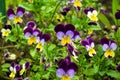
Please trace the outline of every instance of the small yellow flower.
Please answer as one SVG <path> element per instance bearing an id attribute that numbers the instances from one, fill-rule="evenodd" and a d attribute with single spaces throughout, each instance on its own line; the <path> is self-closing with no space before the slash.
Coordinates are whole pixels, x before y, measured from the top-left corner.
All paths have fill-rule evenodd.
<path id="1" fill-rule="evenodd" d="M 75 0 L 73 3 L 75 7 L 81 7 L 82 5 L 83 4 L 79 1 L 81 0 Z"/>
<path id="2" fill-rule="evenodd" d="M 96 10 L 92 11 L 93 12 L 89 11 L 87 15 L 90 19 L 90 20 L 94 21 L 98 21 L 98 17 L 97 16 L 98 14 Z"/>

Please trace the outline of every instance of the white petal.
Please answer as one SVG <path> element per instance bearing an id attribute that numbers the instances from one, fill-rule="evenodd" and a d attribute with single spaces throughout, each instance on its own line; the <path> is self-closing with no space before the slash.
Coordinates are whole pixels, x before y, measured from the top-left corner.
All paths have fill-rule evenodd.
<path id="1" fill-rule="evenodd" d="M 103 48 L 103 51 L 105 51 L 110 47 L 106 44 L 104 44 L 102 48 Z"/>

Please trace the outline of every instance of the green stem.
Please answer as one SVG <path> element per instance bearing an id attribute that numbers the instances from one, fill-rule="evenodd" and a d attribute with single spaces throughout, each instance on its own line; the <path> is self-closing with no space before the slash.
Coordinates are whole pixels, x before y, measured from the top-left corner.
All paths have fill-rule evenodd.
<path id="1" fill-rule="evenodd" d="M 5 4 L 5 0 L 0 0 L 0 11 L 2 14 L 2 16 L 6 16 L 6 9 Z M 6 21 L 5 17 L 3 20 L 4 21 Z"/>

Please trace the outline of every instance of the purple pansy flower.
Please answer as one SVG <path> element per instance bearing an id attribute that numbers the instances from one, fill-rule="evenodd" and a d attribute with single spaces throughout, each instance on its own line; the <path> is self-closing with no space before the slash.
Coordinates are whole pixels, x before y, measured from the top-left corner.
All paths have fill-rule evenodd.
<path id="1" fill-rule="evenodd" d="M 10 68 L 11 73 L 10 73 L 9 77 L 12 78 L 14 78 L 16 74 L 16 72 L 20 70 L 20 65 L 16 64 L 13 62 L 12 61 Z"/>
<path id="2" fill-rule="evenodd" d="M 36 47 L 36 48 L 38 51 L 42 51 L 43 46 L 45 43 L 45 42 L 49 41 L 51 37 L 50 34 L 42 34 L 42 33 L 38 35 L 37 38 L 37 43 L 38 43 Z"/>
<path id="3" fill-rule="evenodd" d="M 81 43 L 84 47 L 85 45 L 85 47 L 89 53 L 89 57 L 90 55 L 91 57 L 95 55 L 96 53 L 96 51 L 94 49 L 94 43 L 93 39 L 89 37 L 87 40 L 82 40 Z"/>
<path id="4" fill-rule="evenodd" d="M 25 12 L 25 9 L 21 7 L 18 7 L 16 13 L 16 15 L 13 10 L 14 9 L 9 8 L 7 11 L 7 15 L 10 20 L 14 20 L 13 21 L 15 24 L 20 23 L 24 22 L 23 21 L 22 18 Z"/>
<path id="5" fill-rule="evenodd" d="M 61 59 L 58 63 L 58 67 L 59 67 L 56 72 L 56 75 L 63 80 L 69 80 L 74 77 L 75 73 L 76 72 L 78 68 L 76 64 L 72 62 L 71 63 L 70 57 L 66 57 L 65 59 Z"/>
<path id="6" fill-rule="evenodd" d="M 59 40 L 61 40 L 61 44 L 64 45 L 70 44 L 74 38 L 75 39 L 78 38 L 79 34 L 78 33 L 80 32 L 76 33 L 74 25 L 70 24 L 65 24 L 67 25 L 62 24 L 58 24 L 55 28 L 56 35 Z"/>
<path id="7" fill-rule="evenodd" d="M 27 21 L 26 27 L 36 28 L 36 23 L 33 21 L 29 21 L 28 23 Z"/>
<path id="8" fill-rule="evenodd" d="M 100 41 L 101 45 L 102 45 L 103 51 L 105 51 L 104 55 L 106 56 L 104 57 L 111 58 L 115 56 L 114 50 L 116 50 L 117 46 L 117 44 L 112 40 L 110 40 L 106 38 L 102 38 Z"/>
<path id="9" fill-rule="evenodd" d="M 86 8 L 84 11 L 84 12 L 88 17 L 91 21 L 96 21 L 94 22 L 98 21 L 98 16 L 97 18 L 98 12 L 93 8 Z"/>
<path id="10" fill-rule="evenodd" d="M 119 10 L 115 13 L 115 17 L 116 19 L 120 19 L 120 10 Z"/>
<path id="11" fill-rule="evenodd" d="M 38 40 L 37 41 L 37 37 L 40 33 L 41 34 L 40 30 L 36 29 L 31 28 L 33 27 L 27 27 L 26 29 L 25 27 L 24 34 L 25 38 L 28 39 L 28 45 L 35 44 L 36 44 Z"/>
<path id="12" fill-rule="evenodd" d="M 27 62 L 22 65 L 22 69 L 20 71 L 20 75 L 24 75 L 23 74 L 30 66 L 30 62 Z"/>
<path id="13" fill-rule="evenodd" d="M 11 33 L 12 26 L 10 25 L 6 25 L 2 28 L 1 33 L 2 31 L 2 37 L 5 37 L 9 35 L 9 33 Z"/>

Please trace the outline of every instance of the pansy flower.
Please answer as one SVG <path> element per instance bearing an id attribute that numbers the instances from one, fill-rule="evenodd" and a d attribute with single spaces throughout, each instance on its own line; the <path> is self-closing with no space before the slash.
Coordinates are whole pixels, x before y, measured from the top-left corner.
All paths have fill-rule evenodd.
<path id="1" fill-rule="evenodd" d="M 78 50 L 77 52 L 76 48 L 71 44 L 66 45 L 68 46 L 68 51 L 70 55 L 72 55 L 75 60 L 78 61 L 77 58 L 78 58 L 77 54 L 78 56 Z"/>
<path id="2" fill-rule="evenodd" d="M 32 27 L 27 27 L 26 29 L 25 27 L 24 34 L 25 38 L 28 39 L 28 45 L 35 44 L 37 43 L 37 35 L 42 33 L 37 29 L 33 29 Z"/>
<path id="3" fill-rule="evenodd" d="M 82 6 L 81 0 L 70 0 L 70 3 L 72 3 L 74 7 L 78 10 L 80 10 L 80 9 Z"/>
<path id="4" fill-rule="evenodd" d="M 71 62 L 70 57 L 66 57 L 65 59 L 61 59 L 58 63 L 58 68 L 56 72 L 57 77 L 61 78 L 61 80 L 70 80 L 74 77 L 76 70 L 77 72 L 78 66 L 73 62 Z"/>
<path id="5" fill-rule="evenodd" d="M 6 25 L 2 28 L 1 33 L 2 31 L 2 37 L 5 37 L 9 35 L 10 32 L 11 34 L 11 29 L 12 29 L 11 25 Z"/>
<path id="6" fill-rule="evenodd" d="M 10 73 L 9 77 L 12 78 L 14 78 L 16 74 L 16 72 L 20 70 L 20 65 L 16 64 L 13 62 L 12 61 L 10 68 L 11 73 Z"/>
<path id="7" fill-rule="evenodd" d="M 64 16 L 66 16 L 66 15 L 70 10 L 72 8 L 68 7 L 64 6 L 66 7 L 62 7 L 64 8 L 59 12 Z"/>
<path id="8" fill-rule="evenodd" d="M 62 24 L 58 24 L 55 28 L 56 35 L 59 40 L 60 40 L 62 45 L 66 45 L 71 43 L 73 39 L 77 38 L 78 34 L 75 34 L 75 29 L 74 25 L 70 24 L 65 24 L 67 25 Z"/>
<path id="9" fill-rule="evenodd" d="M 114 50 L 116 50 L 117 46 L 117 44 L 112 40 L 110 40 L 106 38 L 102 38 L 100 41 L 101 45 L 102 45 L 103 51 L 105 51 L 104 55 L 106 56 L 104 57 L 111 58 L 115 56 Z"/>
<path id="10" fill-rule="evenodd" d="M 91 57 L 95 55 L 96 53 L 95 49 L 94 48 L 94 43 L 93 39 L 89 37 L 87 40 L 82 40 L 81 43 L 84 47 L 85 45 L 86 50 L 89 52 L 89 56 L 91 56 Z"/>
<path id="11" fill-rule="evenodd" d="M 30 66 L 30 62 L 27 62 L 22 65 L 22 69 L 20 71 L 20 75 L 24 75 L 23 74 Z"/>
<path id="12" fill-rule="evenodd" d="M 13 21 L 15 24 L 20 23 L 24 22 L 23 21 L 22 18 L 25 12 L 25 9 L 21 7 L 18 7 L 16 13 L 16 15 L 13 10 L 14 9 L 9 8 L 7 11 L 7 15 L 10 20 L 14 20 Z"/>
<path id="13" fill-rule="evenodd" d="M 33 21 L 28 21 L 26 25 L 26 27 L 36 28 L 36 23 Z"/>
<path id="14" fill-rule="evenodd" d="M 45 43 L 45 42 L 49 41 L 51 37 L 50 34 L 44 34 L 40 33 L 39 35 L 38 33 L 37 39 L 37 43 L 38 43 L 36 47 L 36 48 L 38 51 L 42 51 L 43 46 Z"/>
<path id="15" fill-rule="evenodd" d="M 97 18 L 98 12 L 93 8 L 86 8 L 84 11 L 84 12 L 88 17 L 91 21 L 96 21 L 94 22 L 98 21 L 98 16 Z"/>

